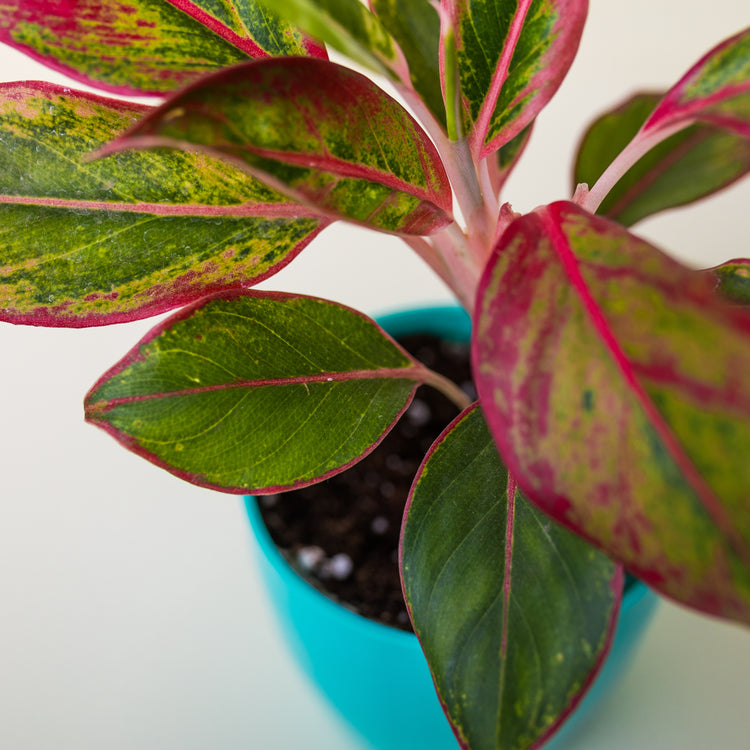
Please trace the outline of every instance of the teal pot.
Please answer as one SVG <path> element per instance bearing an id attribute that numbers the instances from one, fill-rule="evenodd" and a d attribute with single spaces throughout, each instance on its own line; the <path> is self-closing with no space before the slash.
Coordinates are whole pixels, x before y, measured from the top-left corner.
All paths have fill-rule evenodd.
<path id="1" fill-rule="evenodd" d="M 431 676 L 417 639 L 413 634 L 372 621 L 349 610 L 325 596 L 294 571 L 274 544 L 263 522 L 256 498 L 246 497 L 245 504 L 259 553 L 261 574 L 291 649 L 307 675 L 349 725 L 377 750 L 455 750 L 458 746 L 437 698 Z M 596 703 L 624 671 L 656 605 L 657 597 L 638 581 L 630 580 L 625 591 L 618 628 L 610 654 L 599 676 L 577 710 L 546 748 L 563 750 L 566 736 L 586 719 Z M 458 307 L 436 307 L 386 315 L 377 320 L 394 337 L 418 332 L 435 334 L 449 340 L 466 341 L 471 333 L 468 316 Z"/>

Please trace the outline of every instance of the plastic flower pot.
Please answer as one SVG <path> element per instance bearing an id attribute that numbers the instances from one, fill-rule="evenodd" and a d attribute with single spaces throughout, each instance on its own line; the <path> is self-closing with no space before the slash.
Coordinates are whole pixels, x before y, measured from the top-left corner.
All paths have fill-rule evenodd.
<path id="1" fill-rule="evenodd" d="M 458 745 L 436 695 L 432 679 L 417 639 L 413 634 L 367 619 L 329 598 L 309 583 L 291 567 L 275 545 L 263 521 L 255 497 L 245 497 L 245 504 L 259 552 L 261 575 L 291 649 L 307 675 L 349 725 L 377 750 L 414 750 L 419 747 L 434 750 L 455 750 Z M 638 581 L 629 580 L 623 599 L 620 619 L 609 657 L 596 681 L 574 714 L 546 747 L 552 750 L 563 750 L 567 734 L 585 720 L 597 702 L 624 671 L 659 599 Z M 454 307 L 434 307 L 381 316 L 377 321 L 394 337 L 414 333 L 432 333 L 449 340 L 466 341 L 471 333 L 469 319 L 461 308 Z"/>

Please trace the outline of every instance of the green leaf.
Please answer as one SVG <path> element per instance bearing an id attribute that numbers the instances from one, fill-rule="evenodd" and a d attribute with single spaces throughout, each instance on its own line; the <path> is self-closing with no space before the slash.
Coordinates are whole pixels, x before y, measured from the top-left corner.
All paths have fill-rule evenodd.
<path id="1" fill-rule="evenodd" d="M 372 321 L 354 310 L 320 299 L 272 293 L 227 293 L 183 310 L 152 331 L 92 388 L 85 400 L 86 419 L 109 432 L 126 447 L 191 483 L 235 493 L 262 493 L 303 486 L 341 471 L 374 448 L 409 404 L 414 391 L 430 372 L 413 360 Z"/>
<path id="2" fill-rule="evenodd" d="M 750 398 L 750 313 L 719 299 L 712 276 L 686 268 L 613 222 L 590 215 L 572 203 L 560 202 L 515 220 L 502 238 L 480 283 L 474 346 L 474 375 L 484 411 L 503 458 L 528 498 L 553 517 L 592 540 L 634 574 L 668 596 L 711 614 L 750 623 Z"/>
<path id="3" fill-rule="evenodd" d="M 378 73 L 388 75 L 394 74 L 399 78 L 406 79 L 404 58 L 396 43 L 379 19 L 374 15 L 358 0 L 262 0 L 263 4 L 285 18 L 292 19 L 298 27 L 314 38 L 326 42 L 356 62 L 372 69 Z"/>
<path id="4" fill-rule="evenodd" d="M 425 133 L 404 108 L 361 74 L 327 61 L 308 58 L 276 58 L 244 64 L 210 77 L 178 94 L 101 153 L 132 148 L 169 147 L 200 150 L 224 158 L 288 196 L 332 218 L 345 218 L 378 230 L 402 234 L 431 234 L 451 222 L 451 194 L 449 182 L 437 151 Z"/>
<path id="5" fill-rule="evenodd" d="M 298 253 L 325 222 L 239 171 L 204 155 L 159 151 L 119 155 L 90 164 L 85 156 L 137 121 L 150 108 L 108 100 L 48 84 L 6 84 L 0 87 L 0 255 L 0 320 L 32 324 L 83 326 L 119 322 L 151 315 L 223 289 L 250 285 L 275 272 Z"/>
<path id="6" fill-rule="evenodd" d="M 715 281 L 719 294 L 732 303 L 746 306 L 750 306 L 750 259 L 734 259 L 706 271 Z"/>
<path id="7" fill-rule="evenodd" d="M 750 171 L 750 140 L 720 128 L 703 124 L 695 124 L 662 141 L 644 156 L 620 179 L 596 211 L 627 226 L 665 209 L 687 204 L 721 190 Z M 584 135 L 577 155 L 574 172 L 574 187 L 581 182 L 593 186 L 606 168 L 634 137 L 661 99 L 660 94 L 637 94 L 597 119 Z"/>
<path id="8" fill-rule="evenodd" d="M 588 0 L 442 0 L 446 23 L 455 30 L 458 71 L 467 132 L 475 159 L 483 158 L 509 141 L 529 125 L 554 94 L 565 76 L 576 53 L 587 13 Z"/>
<path id="9" fill-rule="evenodd" d="M 438 14 L 429 0 L 370 0 L 370 5 L 377 16 L 399 46 L 407 62 L 411 85 L 420 96 L 439 124 L 445 127 L 445 108 L 440 83 L 439 56 L 440 23 Z"/>
<path id="10" fill-rule="evenodd" d="M 595 548 L 551 521 L 527 502 L 502 464 L 480 409 L 474 407 L 460 416 L 432 447 L 412 489 L 403 530 L 401 560 L 404 587 L 414 626 L 430 666 L 443 705 L 463 745 L 474 750 L 506 750 L 536 747 L 549 737 L 576 706 L 597 673 L 610 646 L 619 610 L 623 571 Z"/>

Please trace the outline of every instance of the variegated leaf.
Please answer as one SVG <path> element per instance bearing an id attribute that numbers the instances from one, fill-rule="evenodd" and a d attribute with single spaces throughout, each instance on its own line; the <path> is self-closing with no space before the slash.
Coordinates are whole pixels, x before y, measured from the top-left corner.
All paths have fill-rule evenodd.
<path id="1" fill-rule="evenodd" d="M 750 28 L 728 39 L 710 51 L 693 66 L 667 94 L 643 126 L 644 134 L 657 130 L 666 130 L 680 124 L 699 120 L 712 123 L 750 138 Z"/>
<path id="2" fill-rule="evenodd" d="M 207 78 L 177 95 L 101 153 L 132 148 L 146 149 L 163 146 L 198 150 L 227 159 L 292 198 L 332 218 L 344 218 L 379 230 L 401 234 L 431 234 L 451 222 L 451 192 L 447 176 L 433 143 L 407 111 L 366 77 L 340 65 L 310 58 L 276 58 L 244 64 Z"/>
<path id="3" fill-rule="evenodd" d="M 743 138 L 750 138 L 750 29 L 746 29 L 715 47 L 693 66 L 667 93 L 630 142 L 612 162 L 581 203 L 587 210 L 596 210 L 622 176 L 642 157 L 667 138 L 697 122 L 716 126 Z"/>
<path id="4" fill-rule="evenodd" d="M 553 517 L 593 541 L 656 589 L 702 611 L 750 624 L 750 379 L 750 313 L 720 300 L 708 275 L 687 269 L 617 225 L 566 202 L 546 206 L 513 222 L 495 251 L 480 285 L 474 344 L 475 379 L 487 420 L 505 461 L 529 499 Z"/>
<path id="5" fill-rule="evenodd" d="M 712 125 L 695 123 L 658 144 L 638 161 L 609 192 L 596 212 L 627 226 L 665 209 L 687 204 L 709 195 L 729 185 L 750 171 L 750 139 Z M 575 163 L 573 187 L 582 182 L 592 186 L 618 154 L 632 139 L 662 98 L 660 94 L 637 94 L 598 118 L 588 129 L 582 140 Z"/>
<path id="6" fill-rule="evenodd" d="M 93 163 L 86 160 L 87 154 L 130 126 L 150 110 L 142 105 L 119 103 L 49 84 L 6 84 L 0 87 L 0 188 L 0 319 L 20 323 L 74 326 L 98 325 L 142 318 L 190 301 L 213 291 L 250 285 L 272 274 L 297 254 L 326 223 L 243 173 L 203 155 L 161 151 L 119 155 Z"/>
<path id="7" fill-rule="evenodd" d="M 194 3 L 183 0 L 63 0 L 12 0 L 0 6 L 0 41 L 14 47 L 49 66 L 84 83 L 121 94 L 161 94 L 182 86 L 209 72 L 255 57 L 270 55 L 325 54 L 318 46 L 306 42 L 294 28 L 263 10 L 256 0 L 198 0 Z"/>
<path id="8" fill-rule="evenodd" d="M 449 26 L 451 33 L 443 32 L 443 56 L 448 51 L 446 45 L 455 33 L 456 62 L 466 131 L 475 159 L 483 158 L 509 141 L 529 125 L 554 94 L 565 76 L 576 54 L 588 8 L 587 0 L 442 0 L 444 24 Z M 449 60 L 443 66 L 445 76 L 451 75 Z"/>
<path id="9" fill-rule="evenodd" d="M 299 29 L 287 21 L 281 19 L 278 14 L 257 0 L 165 0 L 253 58 L 260 58 L 268 56 L 309 55 L 316 57 L 327 57 L 325 49 L 315 42 L 303 36 Z"/>

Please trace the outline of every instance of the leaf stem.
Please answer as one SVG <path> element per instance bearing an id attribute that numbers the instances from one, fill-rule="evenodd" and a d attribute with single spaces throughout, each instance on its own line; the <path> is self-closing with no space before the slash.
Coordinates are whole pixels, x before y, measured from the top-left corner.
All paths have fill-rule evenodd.
<path id="1" fill-rule="evenodd" d="M 468 224 L 477 220 L 480 210 L 486 213 L 485 198 L 479 179 L 477 168 L 471 155 L 467 138 L 452 139 L 447 135 L 445 129 L 432 114 L 412 87 L 402 82 L 395 87 L 433 141 L 439 153 L 450 182 L 455 197 L 464 220 Z M 494 202 L 494 193 L 491 189 L 489 194 Z M 486 222 L 483 217 L 481 221 L 483 226 Z"/>
<path id="2" fill-rule="evenodd" d="M 443 125 L 439 123 L 412 87 L 401 81 L 396 88 L 431 138 L 440 154 L 466 229 L 454 222 L 441 232 L 431 236 L 428 242 L 407 242 L 452 290 L 466 309 L 472 311 L 480 273 L 491 250 L 497 209 L 497 201 L 486 166 L 483 174 L 474 161 L 466 138 L 450 139 Z"/>
<path id="3" fill-rule="evenodd" d="M 449 158 L 443 159 L 466 225 L 470 227 L 480 211 L 484 214 L 484 198 L 479 182 L 476 166 L 471 155 L 467 138 L 462 138 L 458 140 L 452 140 L 447 144 L 444 152 Z"/>
<path id="4" fill-rule="evenodd" d="M 609 192 L 630 169 L 649 151 L 665 139 L 693 124 L 694 120 L 689 120 L 676 123 L 672 125 L 650 131 L 640 130 L 628 144 L 608 166 L 587 194 L 583 191 L 577 194 L 579 205 L 590 213 L 595 213 Z"/>
<path id="5" fill-rule="evenodd" d="M 473 400 L 454 382 L 442 375 L 426 367 L 424 369 L 425 378 L 423 382 L 439 391 L 449 399 L 461 411 L 469 407 Z"/>
<path id="6" fill-rule="evenodd" d="M 466 310 L 471 313 L 473 309 L 474 301 L 479 282 L 480 268 L 474 260 L 469 244 L 469 240 L 458 225 L 454 222 L 439 234 L 433 236 L 434 241 L 450 270 L 454 280 L 450 287 L 455 291 Z"/>
<path id="7" fill-rule="evenodd" d="M 478 177 L 482 193 L 484 196 L 486 208 L 490 219 L 493 223 L 496 218 L 499 207 L 499 197 L 495 190 L 490 172 L 490 163 L 491 159 L 495 164 L 494 154 L 481 160 L 478 166 Z"/>

